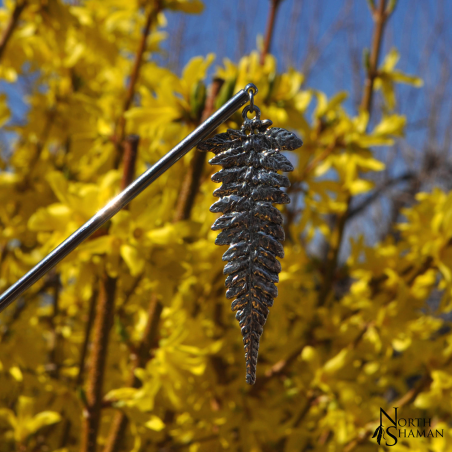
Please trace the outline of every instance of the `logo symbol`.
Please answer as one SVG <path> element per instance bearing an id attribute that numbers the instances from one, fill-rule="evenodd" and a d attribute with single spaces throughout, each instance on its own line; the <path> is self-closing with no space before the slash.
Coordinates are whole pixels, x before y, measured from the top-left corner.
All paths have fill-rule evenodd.
<path id="1" fill-rule="evenodd" d="M 393 446 L 397 444 L 398 440 L 397 438 L 429 438 L 444 437 L 444 429 L 432 429 L 431 418 L 398 418 L 397 411 L 398 407 L 394 407 L 395 413 L 394 419 L 389 416 L 381 407 L 380 410 L 380 424 L 376 429 L 372 437 L 376 439 L 377 442 L 380 446 L 383 439 L 385 442 L 386 446 Z M 383 414 L 391 424 L 385 428 L 383 424 Z"/>
<path id="2" fill-rule="evenodd" d="M 381 444 L 382 437 L 386 442 L 386 446 L 394 446 L 397 442 L 397 437 L 392 433 L 389 430 L 393 428 L 397 430 L 397 407 L 394 407 L 395 411 L 395 420 L 390 417 L 381 407 L 380 410 L 380 424 L 375 431 L 372 438 L 376 438 L 378 444 Z M 389 421 L 393 424 L 385 429 L 384 430 L 383 423 L 383 413 Z M 394 439 L 393 444 L 388 444 L 387 439 L 385 433 L 389 436 Z"/>

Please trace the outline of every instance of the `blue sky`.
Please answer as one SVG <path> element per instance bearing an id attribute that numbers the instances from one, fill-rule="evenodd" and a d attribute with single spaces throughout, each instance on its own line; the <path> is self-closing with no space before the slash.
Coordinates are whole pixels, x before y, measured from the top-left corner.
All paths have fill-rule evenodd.
<path id="1" fill-rule="evenodd" d="M 353 91 L 353 79 L 350 64 L 351 46 L 361 66 L 362 49 L 371 45 L 373 23 L 366 0 L 321 0 L 316 2 L 304 0 L 283 0 L 277 15 L 272 52 L 277 58 L 281 70 L 291 66 L 301 69 L 306 67 L 306 55 L 311 44 L 320 47 L 318 58 L 310 65 L 305 86 L 321 90 L 331 96 L 341 90 Z M 236 61 L 242 56 L 256 48 L 256 37 L 265 33 L 270 0 L 249 0 L 245 2 L 238 0 L 210 0 L 205 2 L 205 12 L 198 16 L 184 16 L 182 25 L 180 13 L 167 13 L 169 38 L 164 47 L 169 53 L 167 60 L 170 64 L 175 52 L 179 55 L 182 66 L 193 56 L 215 53 L 219 64 L 224 56 Z M 425 77 L 427 87 L 437 81 L 435 70 L 441 63 L 441 46 L 445 50 L 452 42 L 452 34 L 447 24 L 443 25 L 445 36 L 432 45 L 437 24 L 452 16 L 452 1 L 399 0 L 386 29 L 382 52 L 383 57 L 394 45 L 403 54 L 398 66 L 402 71 Z M 401 99 L 416 89 L 401 86 Z M 182 33 L 181 45 L 177 46 L 176 37 Z M 358 100 L 360 92 L 350 101 L 349 106 Z M 360 69 L 360 78 L 364 77 L 364 69 Z M 419 112 L 423 110 L 419 104 Z M 338 27 L 338 21 L 343 23 Z"/>

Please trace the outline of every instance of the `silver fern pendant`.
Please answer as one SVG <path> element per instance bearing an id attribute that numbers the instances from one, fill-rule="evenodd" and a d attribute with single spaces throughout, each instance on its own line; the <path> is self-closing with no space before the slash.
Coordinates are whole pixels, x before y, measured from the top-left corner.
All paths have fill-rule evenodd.
<path id="1" fill-rule="evenodd" d="M 280 151 L 298 149 L 303 143 L 295 134 L 280 128 L 269 128 L 273 122 L 269 120 L 260 120 L 260 110 L 252 103 L 243 110 L 244 122 L 240 130 L 228 130 L 200 143 L 197 148 L 202 151 L 210 151 L 217 155 L 208 162 L 212 165 L 220 165 L 224 168 L 213 175 L 212 180 L 223 184 L 212 193 L 220 199 L 209 208 L 211 212 L 223 214 L 212 225 L 212 230 L 222 230 L 215 241 L 217 245 L 229 245 L 229 249 L 223 254 L 223 260 L 228 262 L 224 268 L 224 273 L 227 277 L 225 283 L 227 288 L 226 297 L 234 300 L 231 307 L 236 313 L 236 317 L 240 324 L 244 344 L 246 364 L 246 383 L 253 385 L 256 380 L 256 369 L 260 337 L 271 306 L 278 293 L 275 284 L 279 281 L 278 274 L 281 270 L 281 263 L 276 259 L 284 257 L 284 251 L 281 242 L 284 241 L 283 218 L 280 212 L 272 204 L 290 204 L 290 197 L 279 188 L 290 186 L 289 180 L 286 176 L 278 174 L 279 170 L 287 172 L 294 169 L 290 162 Z M 252 119 L 247 118 L 247 113 L 254 111 L 257 115 Z"/>

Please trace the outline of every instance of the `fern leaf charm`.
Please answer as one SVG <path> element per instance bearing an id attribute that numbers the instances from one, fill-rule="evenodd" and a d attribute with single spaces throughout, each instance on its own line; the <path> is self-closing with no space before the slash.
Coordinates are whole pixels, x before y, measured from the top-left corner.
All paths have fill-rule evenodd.
<path id="1" fill-rule="evenodd" d="M 243 113 L 244 121 L 241 130 L 228 129 L 227 133 L 222 133 L 200 143 L 197 148 L 202 151 L 211 151 L 216 155 L 208 162 L 213 165 L 220 165 L 224 168 L 213 175 L 212 180 L 223 184 L 212 193 L 220 199 L 211 206 L 211 212 L 223 214 L 213 223 L 212 230 L 221 230 L 216 240 L 216 245 L 229 245 L 229 249 L 223 254 L 223 260 L 227 262 L 224 268 L 226 279 L 225 284 L 227 288 L 226 297 L 234 300 L 231 307 L 236 313 L 236 317 L 240 324 L 244 344 L 246 364 L 246 380 L 248 384 L 254 384 L 256 379 L 256 369 L 260 337 L 271 306 L 278 293 L 276 286 L 281 266 L 277 258 L 284 257 L 284 251 L 281 243 L 284 239 L 283 220 L 281 213 L 271 204 L 285 204 L 290 202 L 288 195 L 280 189 L 290 185 L 287 177 L 276 171 L 293 171 L 292 163 L 279 151 L 298 149 L 303 142 L 291 132 L 280 128 L 269 128 L 273 122 L 269 120 L 260 120 L 260 110 L 254 106 L 253 110 L 246 106 Z M 246 115 L 248 111 L 257 111 L 257 116 L 249 120 Z"/>

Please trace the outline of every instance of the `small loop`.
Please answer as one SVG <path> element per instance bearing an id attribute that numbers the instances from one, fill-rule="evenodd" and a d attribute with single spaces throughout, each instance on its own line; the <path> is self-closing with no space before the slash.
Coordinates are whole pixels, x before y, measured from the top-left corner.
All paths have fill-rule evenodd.
<path id="1" fill-rule="evenodd" d="M 253 90 L 250 90 L 249 94 L 250 96 L 250 105 L 249 103 L 250 108 L 250 112 L 251 112 L 255 111 L 254 100 L 254 94 Z"/>
<path id="2" fill-rule="evenodd" d="M 258 93 L 258 89 L 257 88 L 253 83 L 248 83 L 250 84 L 247 84 L 244 90 L 248 92 L 250 95 L 250 90 L 254 91 L 253 92 L 253 95 L 256 95 Z"/>
<path id="3" fill-rule="evenodd" d="M 256 112 L 256 114 L 255 118 L 259 120 L 260 120 L 261 111 L 260 110 L 257 106 L 254 105 L 252 109 L 250 105 L 248 105 L 243 109 L 242 114 L 242 118 L 246 120 L 247 119 L 252 119 L 247 117 L 247 113 L 250 112 Z"/>

